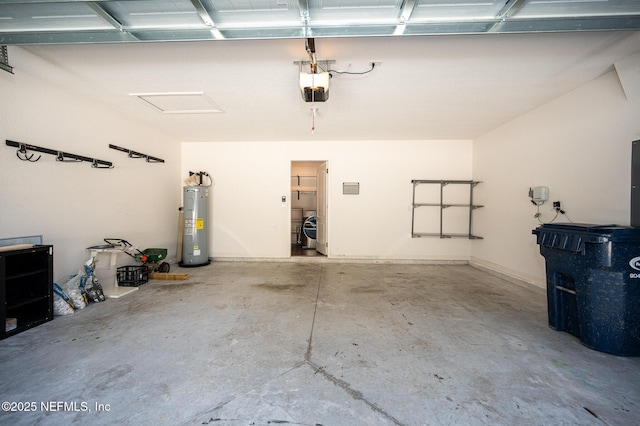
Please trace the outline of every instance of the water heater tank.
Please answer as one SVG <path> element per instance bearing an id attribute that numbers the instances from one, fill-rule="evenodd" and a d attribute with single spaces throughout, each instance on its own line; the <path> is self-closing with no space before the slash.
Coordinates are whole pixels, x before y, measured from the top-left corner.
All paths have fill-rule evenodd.
<path id="1" fill-rule="evenodd" d="M 208 219 L 209 187 L 201 186 L 187 186 L 183 188 L 183 212 L 184 218 L 182 260 L 179 266 L 198 266 L 210 264 L 208 249 Z"/>

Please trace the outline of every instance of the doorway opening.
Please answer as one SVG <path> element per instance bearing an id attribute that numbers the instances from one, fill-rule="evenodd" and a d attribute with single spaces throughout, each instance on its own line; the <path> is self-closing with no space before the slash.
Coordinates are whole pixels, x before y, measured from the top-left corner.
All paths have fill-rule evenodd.
<path id="1" fill-rule="evenodd" d="M 327 206 L 326 199 L 327 161 L 291 161 L 291 256 L 326 256 L 328 247 L 327 242 Z"/>

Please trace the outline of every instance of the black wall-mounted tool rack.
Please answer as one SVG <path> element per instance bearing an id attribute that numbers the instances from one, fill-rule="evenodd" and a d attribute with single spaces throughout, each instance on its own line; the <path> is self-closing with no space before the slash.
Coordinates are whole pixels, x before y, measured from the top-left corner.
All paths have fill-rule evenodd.
<path id="1" fill-rule="evenodd" d="M 164 160 L 156 157 L 151 156 L 128 149 L 111 144 L 109 144 L 109 148 L 117 150 L 123 152 L 127 153 L 130 158 L 145 158 L 147 162 L 152 163 L 164 163 Z"/>
<path id="2" fill-rule="evenodd" d="M 0 46 L 0 69 L 1 69 L 10 73 L 13 74 L 13 69 L 9 64 L 7 49 L 7 46 L 2 45 L 4 46 Z"/>
<path id="3" fill-rule="evenodd" d="M 110 162 L 93 158 L 56 150 L 9 140 L 6 140 L 6 145 L 13 147 L 18 148 L 16 154 L 19 159 L 24 161 L 35 162 L 41 158 L 41 155 L 34 159 L 34 154 L 29 154 L 28 151 L 33 151 L 52 155 L 56 156 L 56 161 L 65 162 L 89 162 L 93 168 L 100 168 L 109 169 L 114 167 L 112 162 Z"/>

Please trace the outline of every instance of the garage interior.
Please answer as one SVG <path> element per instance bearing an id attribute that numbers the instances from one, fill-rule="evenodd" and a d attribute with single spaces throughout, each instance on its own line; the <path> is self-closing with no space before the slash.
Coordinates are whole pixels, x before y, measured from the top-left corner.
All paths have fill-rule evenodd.
<path id="1" fill-rule="evenodd" d="M 546 297 L 538 287 L 517 285 L 465 265 L 384 264 L 307 262 L 221 262 L 189 271 L 189 281 L 153 281 L 124 298 L 92 305 L 73 315 L 60 318 L 2 341 L 3 395 L 21 401 L 85 401 L 90 412 L 73 407 L 67 411 L 2 413 L 11 424 L 73 424 L 89 417 L 95 424 L 248 425 L 287 424 L 314 425 L 378 424 L 382 425 L 517 424 L 633 424 L 638 418 L 638 358 L 618 357 L 585 348 L 573 336 L 550 329 L 546 322 Z"/>
<path id="2" fill-rule="evenodd" d="M 350 1 L 31 1 L 4 1 L 0 6 L 0 132 L 5 140 L 0 157 L 0 239 L 42 235 L 43 244 L 53 246 L 53 282 L 60 282 L 77 273 L 89 258 L 88 248 L 116 236 L 142 247 L 166 247 L 172 273 L 189 274 L 186 280 L 151 279 L 130 294 L 96 303 L 0 341 L 1 388 L 4 401 L 16 403 L 0 417 L 13 424 L 211 424 L 634 424 L 640 422 L 640 358 L 611 355 L 585 347 L 575 336 L 548 327 L 545 264 L 532 230 L 545 223 L 630 224 L 631 143 L 640 139 L 640 2 L 617 0 L 599 2 L 518 0 L 475 3 L 421 0 L 356 2 Z M 180 211 L 185 180 L 194 171 L 211 176 L 206 228 L 210 265 L 180 267 Z M 323 207 L 321 253 L 297 243 L 295 208 L 309 212 Z M 120 254 L 113 266 L 108 256 L 98 256 L 97 275 L 107 291 L 114 281 L 114 266 L 131 265 L 133 259 Z M 305 73 L 319 79 L 327 72 L 331 82 L 310 99 L 301 83 Z M 300 180 L 314 173 L 298 166 L 325 166 L 322 191 Z M 531 188 L 548 188 L 549 200 L 531 203 Z M 305 195 L 322 192 L 325 203 L 303 204 Z M 142 156 L 118 152 L 112 145 L 123 147 Z M 53 156 L 29 147 L 45 147 Z"/>

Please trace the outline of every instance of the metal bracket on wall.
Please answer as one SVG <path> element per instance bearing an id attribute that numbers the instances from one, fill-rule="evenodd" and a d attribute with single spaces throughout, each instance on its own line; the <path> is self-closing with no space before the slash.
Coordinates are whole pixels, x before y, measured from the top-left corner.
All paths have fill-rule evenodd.
<path id="1" fill-rule="evenodd" d="M 109 148 L 124 152 L 128 154 L 129 158 L 145 158 L 146 162 L 153 163 L 164 163 L 164 160 L 156 157 L 151 156 L 128 149 L 111 144 L 109 144 Z"/>
<path id="2" fill-rule="evenodd" d="M 317 60 L 316 62 L 319 66 L 319 68 L 323 71 L 328 71 L 330 67 L 328 66 L 336 63 L 336 60 Z M 294 61 L 293 64 L 298 66 L 302 71 L 303 67 L 304 67 L 312 65 L 312 61 L 306 60 L 300 60 L 298 61 Z"/>
<path id="3" fill-rule="evenodd" d="M 90 162 L 93 168 L 109 169 L 114 167 L 113 163 L 88 157 L 78 155 L 56 150 L 36 146 L 10 140 L 6 140 L 6 145 L 9 146 L 18 148 L 16 154 L 19 159 L 23 161 L 36 162 L 41 158 L 41 154 L 35 159 L 33 159 L 34 154 L 28 154 L 28 151 L 32 151 L 39 152 L 56 156 L 56 161 L 65 162 Z"/>
<path id="4" fill-rule="evenodd" d="M 9 64 L 7 48 L 7 46 L 0 46 L 0 69 L 2 69 L 8 72 L 13 74 L 13 69 Z"/>

